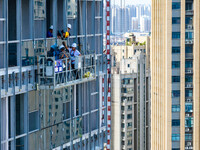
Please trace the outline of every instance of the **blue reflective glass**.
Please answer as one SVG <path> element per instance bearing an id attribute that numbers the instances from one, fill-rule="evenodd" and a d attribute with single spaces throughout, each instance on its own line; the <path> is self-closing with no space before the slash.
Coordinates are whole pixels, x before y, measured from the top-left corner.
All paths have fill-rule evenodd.
<path id="1" fill-rule="evenodd" d="M 172 24 L 180 24 L 180 17 L 172 17 Z"/>
<path id="2" fill-rule="evenodd" d="M 172 47 L 172 53 L 180 53 L 180 47 Z"/>
<path id="3" fill-rule="evenodd" d="M 180 82 L 180 76 L 172 76 L 172 82 Z"/>
<path id="4" fill-rule="evenodd" d="M 172 141 L 180 141 L 180 134 L 172 134 Z"/>
<path id="5" fill-rule="evenodd" d="M 193 61 L 192 60 L 189 60 L 185 61 L 185 68 L 193 68 Z"/>
<path id="6" fill-rule="evenodd" d="M 180 120 L 176 119 L 172 120 L 172 126 L 180 126 Z"/>
<path id="7" fill-rule="evenodd" d="M 180 32 L 172 32 L 172 39 L 180 39 Z"/>
<path id="8" fill-rule="evenodd" d="M 172 90 L 172 98 L 179 97 L 180 97 L 180 90 Z"/>
<path id="9" fill-rule="evenodd" d="M 181 7 L 180 3 L 181 2 L 172 2 L 172 9 L 180 9 L 180 5 Z"/>
<path id="10" fill-rule="evenodd" d="M 172 61 L 172 68 L 180 68 L 180 61 Z"/>

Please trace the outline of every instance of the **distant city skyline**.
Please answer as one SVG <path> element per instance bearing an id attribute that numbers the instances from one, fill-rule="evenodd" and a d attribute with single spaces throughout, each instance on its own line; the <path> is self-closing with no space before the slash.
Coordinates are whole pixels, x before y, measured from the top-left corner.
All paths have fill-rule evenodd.
<path id="1" fill-rule="evenodd" d="M 151 4 L 151 0 L 125 0 L 126 2 L 125 1 L 126 5 L 142 4 Z M 114 5 L 114 2 L 116 5 L 120 5 L 121 1 L 121 0 L 114 0 L 110 2 L 112 3 L 110 4 Z M 123 4 L 124 4 L 124 0 L 122 0 Z"/>

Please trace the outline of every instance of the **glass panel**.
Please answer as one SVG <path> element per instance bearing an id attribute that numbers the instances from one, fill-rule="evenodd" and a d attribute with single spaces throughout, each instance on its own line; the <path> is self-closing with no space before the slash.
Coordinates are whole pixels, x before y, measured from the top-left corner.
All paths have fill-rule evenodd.
<path id="1" fill-rule="evenodd" d="M 193 127 L 193 118 L 189 117 L 190 118 L 185 118 L 185 127 Z"/>
<path id="2" fill-rule="evenodd" d="M 172 9 L 180 9 L 180 6 L 181 8 L 180 2 L 172 2 Z"/>
<path id="3" fill-rule="evenodd" d="M 29 113 L 29 132 L 39 129 L 39 111 L 37 111 Z"/>
<path id="4" fill-rule="evenodd" d="M 8 23 L 9 21 L 8 26 L 8 39 L 9 41 L 14 40 L 16 40 L 17 36 L 17 29 L 16 24 L 17 22 L 16 15 L 17 17 L 16 12 L 17 12 L 16 9 L 16 0 L 8 0 L 8 4 L 11 4 L 9 5 L 8 6 Z"/>
<path id="5" fill-rule="evenodd" d="M 37 55 L 42 54 L 44 55 L 45 49 L 45 40 L 35 40 L 34 43 L 34 48 L 35 54 L 39 54 Z"/>
<path id="6" fill-rule="evenodd" d="M 180 134 L 172 134 L 172 141 L 180 141 Z"/>
<path id="7" fill-rule="evenodd" d="M 72 18 L 73 19 L 77 17 L 77 5 L 76 0 L 68 0 L 67 3 L 67 8 L 68 12 L 67 10 L 67 16 L 66 14 L 67 18 Z"/>
<path id="8" fill-rule="evenodd" d="M 185 106 L 185 112 L 193 112 L 193 104 L 191 103 L 186 103 Z"/>
<path id="9" fill-rule="evenodd" d="M 4 26 L 4 22 L 2 21 L 0 21 L 0 32 L 1 30 L 0 35 L 0 41 L 4 41 L 4 31 L 5 33 Z"/>
<path id="10" fill-rule="evenodd" d="M 27 66 L 34 65 L 35 59 L 34 55 L 35 57 L 33 45 L 33 41 L 32 40 L 30 41 L 22 41 L 22 46 L 21 50 L 22 54 L 21 53 L 22 61 L 22 66 Z"/>
<path id="11" fill-rule="evenodd" d="M 3 5 L 4 7 L 4 0 L 0 0 L 0 18 L 3 18 L 4 16 L 3 12 L 4 10 Z M 2 31 L 2 30 L 1 29 L 1 31 Z"/>
<path id="12" fill-rule="evenodd" d="M 82 126 L 82 118 L 81 117 L 73 119 L 72 124 L 73 135 L 73 139 L 81 138 L 83 133 L 82 129 L 83 131 Z"/>
<path id="13" fill-rule="evenodd" d="M 70 121 L 65 122 L 63 123 L 63 127 L 64 131 L 62 132 L 63 138 L 63 142 L 66 143 L 70 141 Z"/>
<path id="14" fill-rule="evenodd" d="M 30 29 L 30 9 L 29 5 L 30 7 L 29 3 L 33 2 L 29 0 L 22 0 L 22 39 L 30 39 L 31 35 L 30 37 L 31 34 Z"/>
<path id="15" fill-rule="evenodd" d="M 23 136 L 22 138 L 16 139 L 16 150 L 24 150 L 24 146 L 25 142 L 24 140 L 25 138 Z"/>
<path id="16" fill-rule="evenodd" d="M 4 63 L 4 46 L 5 48 L 4 44 L 0 44 L 0 68 L 3 68 L 5 64 Z"/>
<path id="17" fill-rule="evenodd" d="M 10 43 L 12 44 L 8 44 L 8 55 L 9 67 L 17 66 L 17 43 Z"/>
<path id="18" fill-rule="evenodd" d="M 24 114 L 25 116 L 24 111 L 24 96 L 22 93 L 21 95 L 17 95 L 16 98 L 16 135 L 20 135 L 24 133 Z"/>
<path id="19" fill-rule="evenodd" d="M 62 137 L 61 135 L 63 134 L 62 124 L 57 124 L 59 125 L 54 125 L 52 128 L 52 138 L 51 136 L 52 148 L 50 149 L 55 148 L 61 145 L 62 139 L 61 141 Z"/>
<path id="20" fill-rule="evenodd" d="M 46 0 L 34 0 L 34 19 L 45 19 L 46 17 Z"/>

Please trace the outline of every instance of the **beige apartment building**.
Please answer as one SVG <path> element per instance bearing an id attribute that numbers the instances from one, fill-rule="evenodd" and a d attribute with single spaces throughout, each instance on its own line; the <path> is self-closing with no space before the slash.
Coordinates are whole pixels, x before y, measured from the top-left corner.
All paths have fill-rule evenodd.
<path id="1" fill-rule="evenodd" d="M 200 71 L 199 73 L 200 63 L 199 59 L 200 53 L 200 0 L 152 0 L 152 25 L 151 60 L 151 119 L 151 150 L 200 150 L 200 126 L 199 128 L 200 119 L 199 115 L 200 111 L 200 105 L 199 101 L 200 95 Z"/>
<path id="2" fill-rule="evenodd" d="M 146 45 L 140 46 L 133 45 L 129 46 L 121 45 L 112 46 L 113 69 L 112 70 L 112 133 L 112 137 L 111 150 L 146 150 L 150 149 L 150 70 L 147 64 L 147 55 Z"/>

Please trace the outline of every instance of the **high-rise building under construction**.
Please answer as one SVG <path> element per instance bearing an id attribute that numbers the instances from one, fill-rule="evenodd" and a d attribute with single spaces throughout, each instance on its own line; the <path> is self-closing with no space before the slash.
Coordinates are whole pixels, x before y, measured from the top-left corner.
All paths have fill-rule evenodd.
<path id="1" fill-rule="evenodd" d="M 156 150 L 192 150 L 192 149 L 196 150 L 200 149 L 200 129 L 199 125 L 200 119 L 199 115 L 200 111 L 199 99 L 200 95 L 200 62 L 199 58 L 200 54 L 200 47 L 199 43 L 200 39 L 200 1 L 198 0 L 152 0 L 152 32 L 151 55 L 151 114 L 151 149 Z"/>
<path id="2" fill-rule="evenodd" d="M 108 57 L 103 52 L 103 0 L 4 0 L 0 0 L 0 101 L 0 150 L 48 150 L 52 149 L 56 150 L 60 149 L 67 150 L 95 150 L 104 149 L 107 142 L 107 100 L 108 82 L 107 65 Z M 77 46 L 77 51 L 73 52 L 69 47 L 73 44 L 72 49 Z M 74 57 L 80 50 L 81 56 Z M 65 53 L 62 46 L 70 51 Z"/>

